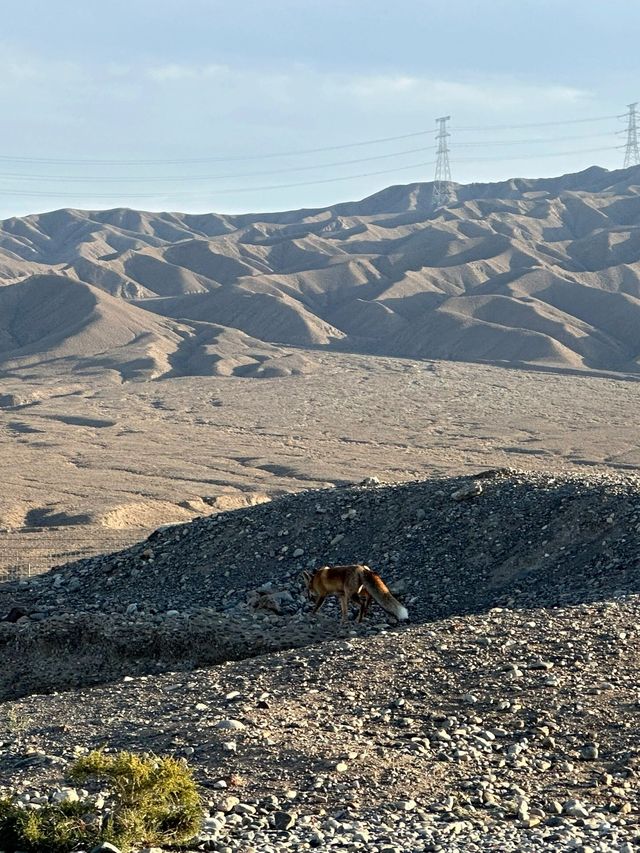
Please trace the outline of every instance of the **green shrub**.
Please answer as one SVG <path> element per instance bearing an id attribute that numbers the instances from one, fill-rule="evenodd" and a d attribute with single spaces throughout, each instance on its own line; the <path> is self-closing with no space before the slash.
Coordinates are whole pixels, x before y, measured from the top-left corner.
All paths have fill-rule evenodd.
<path id="1" fill-rule="evenodd" d="M 0 848 L 8 853 L 18 850 L 23 850 L 29 853 L 66 853 L 80 842 L 90 844 L 97 843 L 100 838 L 96 830 L 91 831 L 91 816 L 87 816 L 87 804 L 76 802 L 46 806 L 39 810 L 28 810 L 3 798 L 0 802 Z"/>
<path id="2" fill-rule="evenodd" d="M 181 761 L 168 757 L 163 758 L 126 752 L 109 755 L 95 750 L 77 761 L 71 769 L 70 778 L 75 782 L 83 782 L 90 778 L 106 780 L 114 795 L 115 803 L 110 829 L 125 842 L 144 841 L 149 844 L 170 844 L 187 840 L 195 835 L 199 829 L 202 815 L 200 798 L 190 770 Z"/>
<path id="3" fill-rule="evenodd" d="M 200 798 L 190 770 L 181 762 L 173 758 L 123 752 L 108 755 L 100 751 L 95 751 L 79 759 L 71 768 L 68 778 L 77 784 L 90 780 L 106 782 L 112 794 L 111 810 L 103 822 L 101 814 L 89 800 L 85 801 L 47 805 L 37 810 L 27 810 L 6 799 L 0 801 L 0 849 L 10 853 L 21 849 L 27 853 L 66 853 L 79 846 L 90 847 L 107 840 L 127 852 L 133 844 L 159 845 L 180 843 L 191 838 L 199 831 L 202 814 Z"/>

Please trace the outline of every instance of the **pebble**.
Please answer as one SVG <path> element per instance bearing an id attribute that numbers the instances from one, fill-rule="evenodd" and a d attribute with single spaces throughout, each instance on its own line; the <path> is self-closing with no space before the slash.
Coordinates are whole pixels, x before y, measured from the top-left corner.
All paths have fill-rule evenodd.
<path id="1" fill-rule="evenodd" d="M 563 812 L 568 815 L 579 818 L 589 818 L 589 811 L 583 803 L 578 800 L 572 799 L 565 802 L 563 806 Z"/>
<path id="2" fill-rule="evenodd" d="M 73 788 L 63 788 L 53 793 L 52 801 L 58 803 L 66 802 L 69 803 L 78 802 L 80 798 L 77 790 Z"/>
<path id="3" fill-rule="evenodd" d="M 217 722 L 213 727 L 217 729 L 232 730 L 243 730 L 247 727 L 240 721 L 235 719 L 224 719 Z"/>
<path id="4" fill-rule="evenodd" d="M 291 812 L 282 811 L 278 811 L 273 814 L 274 827 L 282 832 L 288 830 L 296 823 L 296 814 Z"/>

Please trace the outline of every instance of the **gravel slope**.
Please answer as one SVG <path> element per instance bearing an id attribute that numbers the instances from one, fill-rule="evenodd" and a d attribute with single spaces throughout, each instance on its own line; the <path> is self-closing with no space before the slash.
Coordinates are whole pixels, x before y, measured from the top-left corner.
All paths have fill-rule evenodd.
<path id="1" fill-rule="evenodd" d="M 386 631 L 373 638 L 349 637 L 203 670 L 124 679 L 107 686 L 4 703 L 0 720 L 0 785 L 18 796 L 38 797 L 51 785 L 59 788 L 66 766 L 80 750 L 98 746 L 168 752 L 183 756 L 194 766 L 211 816 L 203 825 L 199 849 L 251 851 L 324 849 L 380 851 L 467 850 L 632 850 L 639 841 L 640 805 L 636 775 L 640 762 L 639 690 L 640 604 L 637 595 L 609 602 L 530 610 L 495 609 L 486 614 L 442 620 L 434 624 Z"/>
<path id="2" fill-rule="evenodd" d="M 436 479 L 398 485 L 319 490 L 284 497 L 265 504 L 161 529 L 127 551 L 57 567 L 46 575 L 0 588 L 0 613 L 18 606 L 31 616 L 16 624 L 0 623 L 0 638 L 8 660 L 0 676 L 0 695 L 15 696 L 25 692 L 104 681 L 128 671 L 145 672 L 210 663 L 304 644 L 332 634 L 335 625 L 307 617 L 299 572 L 326 563 L 366 562 L 379 571 L 405 601 L 413 620 L 421 622 L 485 610 L 495 605 L 544 606 L 603 599 L 622 591 L 637 591 L 640 580 L 637 534 L 640 527 L 640 494 L 638 477 L 602 474 L 589 477 L 497 470 L 469 478 Z M 25 654 L 33 663 L 25 667 Z"/>
<path id="3" fill-rule="evenodd" d="M 192 762 L 207 799 L 208 816 L 192 849 L 267 851 L 321 849 L 382 851 L 539 850 L 632 851 L 640 841 L 640 803 L 636 776 L 640 762 L 640 600 L 637 537 L 640 520 L 639 479 L 610 474 L 586 477 L 500 470 L 473 477 L 315 491 L 161 530 L 127 551 L 61 567 L 27 584 L 0 588 L 0 611 L 19 605 L 31 615 L 0 626 L 4 666 L 0 681 L 5 701 L 0 707 L 0 786 L 22 799 L 40 797 L 48 786 L 63 786 L 64 768 L 78 751 L 100 745 L 177 753 Z M 339 625 L 335 606 L 312 618 L 299 588 L 298 572 L 309 565 L 364 559 L 381 572 L 408 607 L 414 624 L 397 627 L 375 608 L 365 626 Z M 73 692 L 25 695 L 74 687 Z"/>

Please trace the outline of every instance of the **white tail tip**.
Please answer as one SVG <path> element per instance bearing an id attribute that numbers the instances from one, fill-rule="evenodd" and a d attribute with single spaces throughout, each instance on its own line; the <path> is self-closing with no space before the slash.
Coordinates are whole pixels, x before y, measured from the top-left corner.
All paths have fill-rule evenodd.
<path id="1" fill-rule="evenodd" d="M 396 614 L 396 618 L 400 621 L 404 621 L 408 620 L 409 616 L 407 609 L 401 605 L 398 609 Z"/>

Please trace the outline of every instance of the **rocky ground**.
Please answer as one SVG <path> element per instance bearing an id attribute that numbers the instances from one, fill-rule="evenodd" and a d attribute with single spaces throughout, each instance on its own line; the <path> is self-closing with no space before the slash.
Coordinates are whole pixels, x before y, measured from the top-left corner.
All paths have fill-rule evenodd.
<path id="1" fill-rule="evenodd" d="M 17 606 L 29 615 L 1 624 L 0 786 L 15 796 L 38 802 L 50 789 L 63 790 L 65 768 L 79 752 L 96 746 L 170 752 L 189 760 L 205 793 L 208 815 L 191 849 L 266 851 L 319 849 L 380 851 L 535 850 L 631 851 L 640 845 L 640 800 L 636 778 L 640 764 L 640 577 L 637 542 L 640 523 L 640 480 L 619 474 L 567 475 L 500 470 L 473 477 L 314 491 L 162 530 L 127 551 L 54 569 L 48 575 L 0 588 L 0 613 Z M 409 609 L 413 624 L 397 627 L 376 608 L 363 626 L 340 626 L 335 607 L 313 618 L 300 587 L 299 572 L 311 565 L 364 560 L 380 571 Z"/>
<path id="2" fill-rule="evenodd" d="M 65 767 L 82 751 L 99 745 L 182 755 L 195 767 L 209 810 L 196 849 L 252 851 L 321 849 L 377 851 L 468 850 L 633 850 L 640 841 L 637 775 L 640 750 L 638 668 L 640 645 L 640 605 L 635 595 L 609 602 L 530 610 L 494 609 L 483 615 L 451 618 L 429 625 L 387 630 L 370 639 L 348 636 L 303 648 L 194 671 L 123 679 L 104 687 L 23 699 L 2 705 L 0 783 L 22 799 L 38 799 L 52 785 L 59 790 Z"/>

